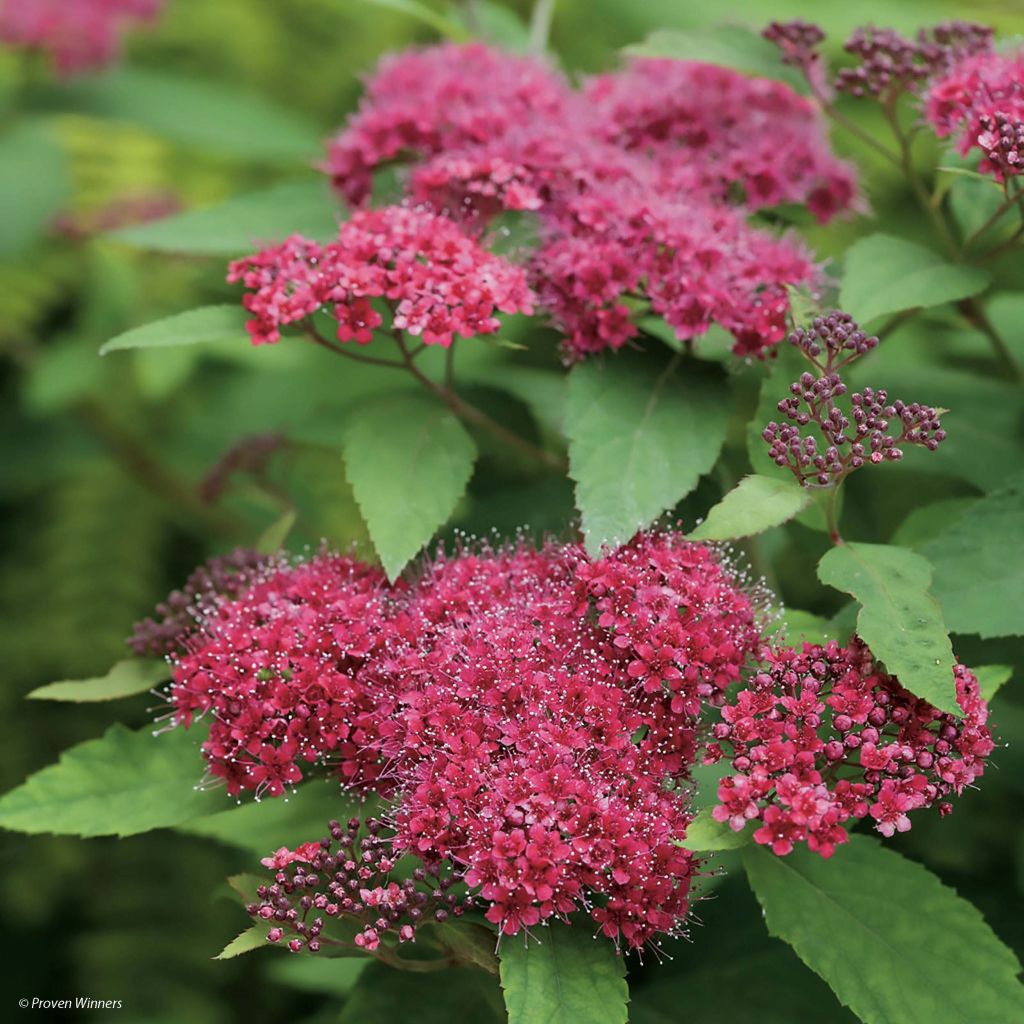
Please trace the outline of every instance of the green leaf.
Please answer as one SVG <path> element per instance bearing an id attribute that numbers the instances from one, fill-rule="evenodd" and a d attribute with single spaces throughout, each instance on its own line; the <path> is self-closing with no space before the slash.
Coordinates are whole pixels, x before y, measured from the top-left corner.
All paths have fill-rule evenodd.
<path id="1" fill-rule="evenodd" d="M 931 250 L 897 237 L 884 234 L 875 234 L 856 241 L 847 252 L 840 294 L 840 306 L 863 324 L 884 315 L 914 308 L 926 308 L 965 298 L 983 291 L 991 281 L 989 275 L 981 268 L 949 263 Z"/>
<path id="2" fill-rule="evenodd" d="M 695 852 L 709 852 L 736 849 L 745 845 L 751 840 L 751 829 L 745 829 L 738 832 L 732 830 L 728 824 L 716 821 L 711 815 L 712 807 L 704 807 L 696 816 L 687 829 L 684 839 L 674 841 L 676 845 Z"/>
<path id="3" fill-rule="evenodd" d="M 943 499 L 914 509 L 910 512 L 892 535 L 891 542 L 897 546 L 908 547 L 918 550 L 923 548 L 927 543 L 944 532 L 955 522 L 959 521 L 967 511 L 978 503 L 978 499 L 971 497 L 953 497 Z"/>
<path id="4" fill-rule="evenodd" d="M 368 957 L 342 959 L 338 958 L 322 959 L 316 955 L 277 958 L 267 965 L 267 975 L 276 982 L 304 991 L 340 996 L 348 995 L 358 978 L 371 962 Z"/>
<path id="5" fill-rule="evenodd" d="M 222 797 L 215 812 L 177 825 L 177 831 L 212 839 L 246 850 L 257 856 L 265 856 L 282 846 L 293 848 L 300 843 L 317 839 L 326 834 L 327 821 L 365 815 L 365 805 L 360 799 L 341 790 L 336 778 L 327 780 L 309 780 L 284 797 L 253 801 L 222 809 L 227 802 Z"/>
<path id="6" fill-rule="evenodd" d="M 982 697 L 989 703 L 1005 683 L 1009 681 L 1013 674 L 1013 667 L 1005 665 L 988 665 L 975 667 L 972 670 L 978 681 Z"/>
<path id="7" fill-rule="evenodd" d="M 494 976 L 470 968 L 458 968 L 426 973 L 398 971 L 378 963 L 372 963 L 363 970 L 345 1003 L 337 1024 L 453 1024 L 501 1024 L 504 1020 L 499 987 Z"/>
<path id="8" fill-rule="evenodd" d="M 631 989 L 630 1024 L 856 1024 L 856 1018 L 839 1004 L 823 981 L 807 968 L 787 944 L 767 935 L 761 909 L 746 883 L 740 863 L 716 890 L 713 900 L 703 901 L 694 910 L 700 926 L 694 928 L 692 942 L 663 943 L 664 959 L 643 975 L 642 983 Z"/>
<path id="9" fill-rule="evenodd" d="M 261 553 L 274 554 L 282 549 L 297 520 L 297 513 L 295 509 L 290 509 L 277 520 L 265 529 L 260 535 L 256 543 L 256 550 Z"/>
<path id="10" fill-rule="evenodd" d="M 843 1004 L 848 1006 L 867 1024 L 973 1024 L 1024 1019 L 1024 989 L 1017 980 L 1018 959 L 993 933 L 978 910 L 921 866 L 880 845 L 874 838 L 854 834 L 829 861 L 803 848 L 781 858 L 762 847 L 748 847 L 741 853 L 748 877 L 763 908 L 769 932 L 790 943 L 804 962 L 826 981 Z"/>
<path id="11" fill-rule="evenodd" d="M 688 494 L 715 463 L 726 435 L 731 403 L 720 372 L 710 366 L 689 362 L 677 369 L 675 357 L 667 363 L 652 354 L 622 353 L 603 359 L 591 359 L 576 366 L 570 374 L 565 426 L 569 441 L 570 475 L 576 483 L 576 497 L 588 553 L 598 554 L 603 546 L 622 544 Z"/>
<path id="12" fill-rule="evenodd" d="M 126 349 L 147 348 L 216 343 L 229 340 L 244 344 L 247 339 L 244 326 L 248 315 L 240 305 L 216 305 L 197 308 L 134 328 L 107 341 L 99 350 L 100 355 Z"/>
<path id="13" fill-rule="evenodd" d="M 624 960 L 616 955 L 612 942 L 602 935 L 595 938 L 590 922 L 579 921 L 574 924 L 556 923 L 534 931 L 528 942 L 522 937 L 505 937 L 500 948 L 500 974 L 509 1024 L 580 1024 L 626 1024 L 628 994 Z"/>
<path id="14" fill-rule="evenodd" d="M 631 57 L 666 58 L 723 66 L 746 74 L 783 80 L 799 92 L 806 93 L 808 88 L 803 76 L 783 64 L 777 47 L 750 30 L 739 26 L 721 25 L 696 29 L 657 29 L 641 42 L 626 47 L 625 53 Z"/>
<path id="15" fill-rule="evenodd" d="M 690 535 L 695 540 L 726 540 L 754 535 L 787 522 L 805 508 L 809 502 L 809 494 L 795 479 L 773 478 L 753 474 L 745 477 L 710 510 L 707 517 Z"/>
<path id="16" fill-rule="evenodd" d="M 29 834 L 48 833 L 89 837 L 109 835 L 126 836 L 174 825 L 209 812 L 224 802 L 223 792 L 199 792 L 195 787 L 204 772 L 199 747 L 203 735 L 179 729 L 155 737 L 149 728 L 134 732 L 116 723 L 100 738 L 83 742 L 65 751 L 57 762 L 31 775 L 24 784 L 0 797 L 0 827 Z"/>
<path id="17" fill-rule="evenodd" d="M 161 660 L 139 659 L 126 659 L 115 664 L 105 676 L 82 680 L 54 682 L 35 689 L 26 695 L 28 699 L 35 699 L 78 702 L 91 702 L 117 699 L 148 691 L 156 684 L 170 678 L 170 670 L 166 662 Z"/>
<path id="18" fill-rule="evenodd" d="M 24 120 L 14 124 L 0 138 L 0 256 L 12 255 L 46 233 L 54 216 L 58 213 L 68 197 L 70 186 L 64 155 L 49 125 L 41 120 Z"/>
<path id="19" fill-rule="evenodd" d="M 983 638 L 1024 634 L 1024 531 L 1024 478 L 1018 478 L 1004 489 L 978 502 L 922 549 L 934 566 L 933 592 L 941 604 L 948 626 L 953 632 L 977 634 Z"/>
<path id="20" fill-rule="evenodd" d="M 776 631 L 784 637 L 787 643 L 795 645 L 804 642 L 822 644 L 836 635 L 830 630 L 829 620 L 819 615 L 798 609 L 785 608 L 776 626 Z"/>
<path id="21" fill-rule="evenodd" d="M 205 151 L 222 152 L 239 158 L 292 164 L 315 157 L 321 148 L 322 129 L 297 110 L 286 109 L 247 90 L 234 89 L 222 82 L 205 82 L 188 77 L 124 66 L 94 79 L 76 82 L 73 100 L 91 114 L 136 123 L 169 140 Z"/>
<path id="22" fill-rule="evenodd" d="M 254 925 L 241 933 L 224 947 L 224 949 L 212 959 L 221 960 L 232 959 L 243 954 L 269 945 L 267 938 L 268 926 Z"/>
<path id="23" fill-rule="evenodd" d="M 861 606 L 857 621 L 857 633 L 907 690 L 943 710 L 957 715 L 961 713 L 956 702 L 952 649 L 939 604 L 929 591 L 933 569 L 925 557 L 906 549 L 884 545 L 846 543 L 833 548 L 824 555 L 817 568 L 821 582 L 851 595 Z"/>
<path id="24" fill-rule="evenodd" d="M 439 402 L 412 392 L 386 395 L 354 409 L 344 434 L 344 455 L 347 476 L 377 552 L 390 580 L 394 580 L 407 563 L 452 515 L 472 473 L 477 448 L 459 421 Z"/>
<path id="25" fill-rule="evenodd" d="M 408 15 L 433 29 L 446 38 L 456 42 L 468 42 L 471 38 L 471 34 L 458 23 L 449 19 L 425 3 L 415 0 L 359 0 L 364 4 L 394 11 Z"/>
<path id="26" fill-rule="evenodd" d="M 293 234 L 298 234 L 315 241 L 326 242 L 336 238 L 341 215 L 323 180 L 282 183 L 267 189 L 232 197 L 217 205 L 183 212 L 162 219 L 120 229 L 110 233 L 108 237 L 141 248 L 164 252 L 225 257 L 245 255 L 270 243 L 276 243 Z"/>
<path id="27" fill-rule="evenodd" d="M 469 35 L 478 34 L 482 39 L 507 51 L 518 53 L 529 53 L 531 43 L 529 27 L 523 22 L 516 12 L 501 3 L 490 0 L 477 0 L 472 6 L 466 5 L 459 8 L 459 21 Z M 474 33 L 475 26 L 479 31 Z"/>

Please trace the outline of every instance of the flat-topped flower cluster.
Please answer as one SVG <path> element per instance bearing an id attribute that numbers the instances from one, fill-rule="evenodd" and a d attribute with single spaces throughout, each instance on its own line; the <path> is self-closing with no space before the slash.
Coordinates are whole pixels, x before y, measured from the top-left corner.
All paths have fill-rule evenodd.
<path id="1" fill-rule="evenodd" d="M 368 82 L 362 105 L 330 145 L 324 168 L 349 204 L 362 209 L 371 200 L 377 171 L 401 163 L 399 206 L 354 215 L 391 221 L 423 218 L 419 241 L 435 233 L 467 254 L 446 278 L 447 287 L 483 295 L 487 308 L 519 312 L 531 305 L 519 283 L 505 285 L 506 304 L 490 297 L 491 285 L 515 273 L 503 260 L 484 265 L 477 244 L 486 242 L 496 216 L 526 210 L 536 218 L 536 242 L 524 255 L 530 286 L 563 335 L 563 355 L 570 361 L 601 350 L 620 347 L 639 334 L 638 319 L 648 313 L 663 317 L 680 339 L 693 339 L 717 323 L 733 334 L 737 353 L 760 353 L 784 337 L 788 284 L 818 282 L 819 269 L 800 241 L 751 227 L 746 218 L 756 210 L 784 203 L 803 204 L 822 222 L 858 203 L 853 170 L 831 153 L 815 106 L 783 84 L 698 63 L 636 59 L 622 71 L 593 78 L 577 90 L 540 59 L 506 54 L 477 43 L 412 50 L 386 59 Z M 423 342 L 447 344 L 454 333 L 487 333 L 492 329 L 489 310 L 458 324 L 429 324 L 427 315 L 407 318 L 375 279 L 394 248 L 385 232 L 374 248 L 351 245 L 346 224 L 337 242 L 323 249 L 299 237 L 232 266 L 231 278 L 255 290 L 245 302 L 258 316 L 250 328 L 255 341 L 277 340 L 277 329 L 334 300 L 339 341 L 368 341 L 379 326 L 421 335 Z M 419 258 L 433 308 L 435 252 L 425 245 Z"/>
<path id="2" fill-rule="evenodd" d="M 765 596 L 749 586 L 714 549 L 663 529 L 641 534 L 626 546 L 590 559 L 579 545 L 549 541 L 538 550 L 524 544 L 439 555 L 414 577 L 389 585 L 379 570 L 351 558 L 324 552 L 300 563 L 270 558 L 257 567 L 236 558 L 249 583 L 244 589 L 192 591 L 194 621 L 177 637 L 170 697 L 176 724 L 210 721 L 203 751 L 211 778 L 223 781 L 230 794 L 280 795 L 310 774 L 334 773 L 344 786 L 387 798 L 388 810 L 371 827 L 371 873 L 362 878 L 357 857 L 339 884 L 390 892 L 386 865 L 407 854 L 465 885 L 505 935 L 583 910 L 615 941 L 633 949 L 684 929 L 700 859 L 680 845 L 692 820 L 690 768 L 701 760 L 714 761 L 732 744 L 734 775 L 723 783 L 718 814 L 738 828 L 754 817 L 763 822 L 755 837 L 782 855 L 801 839 L 826 856 L 845 836 L 846 819 L 870 816 L 884 834 L 906 827 L 906 811 L 942 800 L 974 780 L 992 746 L 975 680 L 958 666 L 957 685 L 965 718 L 956 720 L 905 693 L 860 644 L 799 651 L 765 644 Z M 346 911 L 313 866 L 337 862 L 326 845 L 308 845 L 270 857 L 278 888 L 253 911 L 276 919 L 275 935 L 302 949 L 321 938 L 290 926 L 294 893 Z M 418 898 L 403 890 L 393 918 L 403 942 L 413 936 Z M 367 943 L 384 928 L 352 890 L 348 896 Z M 721 724 L 709 725 L 713 708 L 721 708 Z M 180 623 L 180 600 L 166 609 Z"/>

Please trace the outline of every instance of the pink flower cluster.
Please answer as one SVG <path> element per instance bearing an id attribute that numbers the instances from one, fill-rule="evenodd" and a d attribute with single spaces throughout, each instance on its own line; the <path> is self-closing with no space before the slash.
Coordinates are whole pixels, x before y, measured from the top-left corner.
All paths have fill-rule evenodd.
<path id="1" fill-rule="evenodd" d="M 449 219 L 421 209 L 391 206 L 378 210 L 359 211 L 340 227 L 337 240 L 324 245 L 294 235 L 284 242 L 230 264 L 228 282 L 241 282 L 249 291 L 242 302 L 254 318 L 246 324 L 254 344 L 277 342 L 283 326 L 301 321 L 325 307 L 338 323 L 337 339 L 367 345 L 384 321 L 381 309 L 390 313 L 390 327 L 421 338 L 425 344 L 450 345 L 454 337 L 494 333 L 501 328 L 495 312 L 532 313 L 532 299 L 523 271 L 482 248 Z"/>
<path id="2" fill-rule="evenodd" d="M 346 557 L 321 555 L 301 565 L 272 562 L 238 595 L 211 599 L 197 625 L 177 641 L 183 652 L 174 658 L 170 697 L 174 721 L 188 727 L 196 716 L 208 716 L 211 728 L 202 749 L 211 777 L 224 780 L 230 796 L 253 790 L 257 797 L 280 794 L 303 778 L 302 764 L 332 763 L 344 781 L 355 784 L 374 778 L 378 769 L 373 743 L 376 737 L 374 707 L 361 680 L 366 661 L 382 641 L 382 573 Z"/>
<path id="3" fill-rule="evenodd" d="M 844 825 L 852 819 L 870 818 L 883 836 L 910 829 L 909 812 L 939 803 L 940 814 L 952 810 L 945 797 L 960 792 L 982 774 L 993 744 L 986 722 L 988 712 L 975 678 L 964 666 L 955 666 L 956 695 L 962 718 L 945 713 L 907 692 L 875 662 L 869 650 L 856 637 L 846 648 L 805 644 L 801 650 L 771 647 L 762 652 L 762 667 L 722 710 L 722 722 L 712 727 L 716 742 L 708 748 L 708 762 L 719 760 L 727 746 L 735 773 L 722 779 L 713 816 L 739 832 L 752 820 L 760 823 L 753 838 L 779 855 L 788 854 L 799 841 L 826 858 L 848 838 Z"/>
<path id="4" fill-rule="evenodd" d="M 369 84 L 363 106 L 330 147 L 325 168 L 350 200 L 366 201 L 374 168 L 395 159 L 416 159 L 407 179 L 411 198 L 479 229 L 501 211 L 529 210 L 538 217 L 540 245 L 528 261 L 532 283 L 565 337 L 567 359 L 622 345 L 639 333 L 631 317 L 638 306 L 665 318 L 681 339 L 693 338 L 717 322 L 737 336 L 737 352 L 758 352 L 782 339 L 787 283 L 817 281 L 817 266 L 796 242 L 757 231 L 746 223 L 745 215 L 764 206 L 792 202 L 806 204 L 822 222 L 857 203 L 853 171 L 829 152 L 820 119 L 811 104 L 784 85 L 701 64 L 638 60 L 621 72 L 592 79 L 577 93 L 539 61 L 501 54 L 476 45 L 410 52 L 388 60 Z M 478 79 L 467 78 L 466 65 L 483 69 Z"/>
<path id="5" fill-rule="evenodd" d="M 932 82 L 925 96 L 925 116 L 940 138 L 953 137 L 958 153 L 965 155 L 977 146 L 984 154 L 978 169 L 1004 183 L 1008 177 L 1024 173 L 1024 52 L 1010 54 L 986 53 L 970 56 L 956 64 L 945 74 Z"/>
<path id="6" fill-rule="evenodd" d="M 0 40 L 15 48 L 40 50 L 48 54 L 57 73 L 64 77 L 91 71 L 109 64 L 117 56 L 124 27 L 131 22 L 144 22 L 154 19 L 163 5 L 163 0 L 0 0 Z"/>
<path id="7" fill-rule="evenodd" d="M 579 546 L 550 543 L 539 551 L 520 547 L 440 558 L 417 580 L 388 589 L 377 572 L 341 557 L 321 555 L 300 566 L 278 566 L 242 595 L 215 601 L 201 627 L 184 639 L 171 693 L 177 721 L 187 726 L 201 712 L 211 711 L 210 737 L 203 748 L 211 773 L 226 780 L 229 791 L 276 795 L 303 776 L 303 763 L 328 764 L 348 784 L 369 786 L 393 798 L 391 846 L 431 864 L 445 863 L 490 905 L 486 915 L 507 934 L 579 908 L 588 909 L 607 935 L 638 948 L 659 933 L 676 933 L 687 915 L 694 856 L 676 845 L 691 820 L 684 785 L 695 757 L 697 721 L 704 703 L 720 703 L 760 638 L 755 605 L 714 552 L 671 533 L 654 533 L 602 558 L 589 560 Z"/>

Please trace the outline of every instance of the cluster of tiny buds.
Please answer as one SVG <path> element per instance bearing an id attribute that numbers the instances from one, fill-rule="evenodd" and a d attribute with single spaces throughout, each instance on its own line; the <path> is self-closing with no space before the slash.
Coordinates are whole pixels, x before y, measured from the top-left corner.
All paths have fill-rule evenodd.
<path id="1" fill-rule="evenodd" d="M 968 22 L 948 21 L 919 32 L 915 38 L 910 39 L 893 30 L 867 26 L 856 29 L 844 45 L 844 50 L 859 59 L 857 67 L 841 69 L 837 74 L 835 84 L 838 89 L 856 97 L 870 96 L 890 99 L 924 82 L 960 58 L 991 49 L 993 33 L 990 27 Z M 817 48 L 826 36 L 819 26 L 799 19 L 787 22 L 773 22 L 763 31 L 762 36 L 780 49 L 784 63 L 799 67 L 807 73 L 821 59 Z"/>
<path id="2" fill-rule="evenodd" d="M 386 935 L 393 935 L 399 943 L 414 941 L 418 925 L 431 922 L 441 923 L 463 914 L 469 900 L 449 891 L 458 880 L 449 874 L 443 876 L 439 862 L 416 868 L 409 878 L 399 882 L 389 879 L 397 860 L 390 851 L 391 839 L 380 834 L 385 827 L 377 818 L 365 822 L 366 835 L 360 837 L 362 822 L 354 817 L 344 825 L 334 820 L 329 823 L 330 837 L 300 845 L 293 851 L 283 847 L 261 863 L 275 871 L 274 883 L 257 887 L 258 902 L 247 905 L 249 915 L 272 924 L 266 936 L 271 943 L 285 942 L 291 952 L 317 952 L 325 945 L 354 947 L 372 953 L 379 948 Z M 334 919 L 346 925 L 334 936 L 326 919 Z"/>
<path id="3" fill-rule="evenodd" d="M 797 328 L 788 337 L 789 342 L 798 348 L 815 365 L 828 373 L 838 369 L 878 346 L 879 340 L 877 336 L 869 336 L 862 330 L 848 313 L 836 310 L 826 315 L 814 318 L 809 329 Z M 819 358 L 824 351 L 826 359 L 823 365 Z M 835 362 L 842 355 L 841 362 Z"/>
<path id="4" fill-rule="evenodd" d="M 867 462 L 878 463 L 902 459 L 901 444 L 913 444 L 934 451 L 946 436 L 940 425 L 939 411 L 929 406 L 897 400 L 889 404 L 887 391 L 868 387 L 851 395 L 849 416 L 834 403 L 849 390 L 837 371 L 878 345 L 878 337 L 868 337 L 848 314 L 838 311 L 814 319 L 809 330 L 796 329 L 789 339 L 820 372 L 820 377 L 807 371 L 789 387 L 791 397 L 780 401 L 777 408 L 791 424 L 770 422 L 761 433 L 769 448 L 769 455 L 778 466 L 790 468 L 801 484 L 834 485 Z M 822 449 L 816 437 L 802 435 L 800 428 L 815 423 L 825 442 Z M 900 427 L 898 434 L 890 431 L 890 422 L 897 419 Z"/>
<path id="5" fill-rule="evenodd" d="M 977 141 L 979 146 L 983 151 L 992 171 L 1003 180 L 1006 176 L 1024 173 L 1024 121 L 1015 119 L 1004 113 L 998 112 L 993 115 L 982 115 L 979 119 L 980 132 Z"/>
<path id="6" fill-rule="evenodd" d="M 765 39 L 773 43 L 780 49 L 784 63 L 802 68 L 806 68 L 820 57 L 816 49 L 826 37 L 824 32 L 818 25 L 798 19 L 787 22 L 772 21 L 761 33 Z"/>

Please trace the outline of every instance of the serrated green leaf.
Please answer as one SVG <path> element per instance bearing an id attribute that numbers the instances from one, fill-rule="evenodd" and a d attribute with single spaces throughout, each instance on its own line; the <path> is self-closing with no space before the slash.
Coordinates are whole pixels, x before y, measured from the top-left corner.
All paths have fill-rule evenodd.
<path id="1" fill-rule="evenodd" d="M 747 844 L 751 837 L 751 829 L 746 829 L 736 832 L 726 823 L 719 822 L 712 817 L 712 807 L 706 807 L 700 810 L 688 827 L 684 839 L 674 841 L 676 845 L 695 852 L 711 852 L 736 849 Z"/>
<path id="2" fill-rule="evenodd" d="M 604 359 L 592 359 L 576 366 L 570 373 L 566 417 L 571 476 L 576 484 L 576 496 L 588 553 L 597 554 L 603 546 L 624 543 L 687 495 L 716 461 L 725 438 L 731 403 L 721 374 L 713 368 L 690 361 L 678 368 L 675 359 L 667 363 L 651 354 L 621 353 Z"/>
<path id="3" fill-rule="evenodd" d="M 922 867 L 866 836 L 853 835 L 829 861 L 803 848 L 781 858 L 762 847 L 748 847 L 741 853 L 748 878 L 763 908 L 770 933 L 790 943 L 804 962 L 826 981 L 843 1004 L 848 1006 L 867 1024 L 973 1024 L 1024 1019 L 1024 991 L 1016 977 L 1019 967 L 1016 956 L 993 933 L 978 910 Z"/>
<path id="4" fill-rule="evenodd" d="M 295 233 L 315 241 L 326 242 L 336 238 L 341 215 L 323 180 L 282 183 L 270 188 L 230 198 L 219 204 L 124 228 L 110 233 L 111 239 L 145 249 L 185 254 L 227 257 L 244 255 L 271 243 L 276 243 Z"/>
<path id="5" fill-rule="evenodd" d="M 343 448 L 347 476 L 376 550 L 391 581 L 451 516 L 471 476 L 476 455 L 475 443 L 454 415 L 438 402 L 420 394 L 412 392 L 383 396 L 353 410 L 345 431 Z"/>
<path id="6" fill-rule="evenodd" d="M 749 29 L 731 24 L 696 29 L 657 29 L 641 42 L 626 47 L 625 52 L 629 57 L 664 58 L 718 65 L 748 74 L 784 81 L 799 92 L 806 93 L 808 88 L 804 77 L 782 63 L 778 48 Z"/>
<path id="7" fill-rule="evenodd" d="M 214 343 L 232 340 L 243 346 L 248 338 L 245 332 L 246 311 L 239 305 L 216 305 L 197 308 L 137 327 L 114 337 L 99 348 L 100 355 L 125 349 L 162 347 Z"/>
<path id="8" fill-rule="evenodd" d="M 737 854 L 725 854 L 738 862 L 715 891 L 713 899 L 700 902 L 695 909 L 696 922 L 690 942 L 663 943 L 664 959 L 644 975 L 642 983 L 631 989 L 630 1024 L 856 1024 L 856 1018 L 838 1003 L 823 981 L 806 967 L 788 944 L 768 936 L 761 909 L 745 882 Z"/>
<path id="9" fill-rule="evenodd" d="M 33 690 L 25 696 L 30 699 L 78 702 L 91 702 L 117 699 L 148 691 L 156 684 L 170 678 L 170 669 L 165 661 L 153 659 L 126 659 L 115 664 L 105 676 L 82 680 L 68 680 L 51 683 Z"/>
<path id="10" fill-rule="evenodd" d="M 238 956 L 262 947 L 269 946 L 266 936 L 268 930 L 267 926 L 254 925 L 241 933 L 224 947 L 224 949 L 212 959 L 221 960 L 232 959 Z"/>
<path id="11" fill-rule="evenodd" d="M 880 233 L 858 240 L 847 251 L 840 295 L 840 306 L 864 324 L 884 315 L 914 308 L 926 308 L 965 298 L 983 291 L 991 281 L 989 275 L 980 268 L 947 262 L 935 252 L 903 239 Z"/>
<path id="12" fill-rule="evenodd" d="M 0 255 L 7 256 L 15 253 L 44 234 L 68 197 L 70 186 L 64 155 L 49 125 L 45 121 L 25 119 L 10 126 L 0 137 Z"/>
<path id="13" fill-rule="evenodd" d="M 426 973 L 398 971 L 378 963 L 371 963 L 361 974 L 345 1003 L 338 1024 L 452 1024 L 502 1024 L 504 1019 L 499 988 L 495 976 L 470 968 L 458 968 Z"/>
<path id="14" fill-rule="evenodd" d="M 981 695 L 989 703 L 1005 683 L 1011 679 L 1014 671 L 1011 666 L 1003 665 L 977 666 L 971 670 L 978 680 Z"/>
<path id="15" fill-rule="evenodd" d="M 196 786 L 204 771 L 200 753 L 201 733 L 177 729 L 155 737 L 149 728 L 134 732 L 116 723 L 101 738 L 86 741 L 63 752 L 58 762 L 31 775 L 24 784 L 0 797 L 0 827 L 29 834 L 48 833 L 89 837 L 108 835 L 127 836 L 180 823 L 215 810 L 224 801 L 223 793 L 197 791 Z"/>
<path id="16" fill-rule="evenodd" d="M 178 831 L 219 841 L 248 851 L 262 858 L 282 846 L 293 848 L 300 843 L 317 839 L 327 834 L 327 823 L 333 819 L 342 820 L 365 813 L 365 804 L 359 797 L 343 792 L 336 778 L 324 780 L 314 779 L 306 782 L 282 797 L 251 801 L 233 807 L 223 796 L 214 813 L 190 820 L 177 826 Z"/>
<path id="17" fill-rule="evenodd" d="M 690 535 L 693 540 L 727 540 L 754 535 L 787 522 L 807 506 L 810 499 L 808 491 L 794 479 L 774 478 L 753 474 L 745 477 L 710 510 L 706 518 Z"/>
<path id="18" fill-rule="evenodd" d="M 976 503 L 942 533 L 922 548 L 934 567 L 933 592 L 941 604 L 947 625 L 953 632 L 977 634 L 983 638 L 1024 635 L 1024 532 L 1024 481 L 1018 479 L 1002 490 Z"/>
<path id="19" fill-rule="evenodd" d="M 595 937 L 590 922 L 573 924 L 555 923 L 543 928 L 534 929 L 528 943 L 521 937 L 504 937 L 499 951 L 501 983 L 510 1024 L 578 1024 L 583 1021 L 593 1024 L 626 1024 L 628 996 L 624 960 L 616 955 L 612 942 L 602 935 Z"/>
<path id="20" fill-rule="evenodd" d="M 952 649 L 939 604 L 929 591 L 933 569 L 925 557 L 905 549 L 888 545 L 847 543 L 836 546 L 825 554 L 818 565 L 818 576 L 821 582 L 851 595 L 861 606 L 857 621 L 857 633 L 907 690 L 943 710 L 957 715 L 961 713 L 956 702 Z"/>
<path id="21" fill-rule="evenodd" d="M 940 500 L 914 509 L 910 512 L 892 535 L 891 542 L 898 546 L 908 547 L 918 550 L 923 548 L 927 543 L 946 531 L 954 522 L 958 522 L 969 509 L 978 503 L 979 499 L 968 497 L 954 497 Z"/>
<path id="22" fill-rule="evenodd" d="M 234 89 L 222 82 L 205 82 L 191 77 L 123 66 L 98 77 L 76 83 L 74 101 L 91 114 L 136 123 L 171 141 L 247 159 L 287 163 L 306 161 L 316 156 L 321 147 L 321 127 L 307 120 L 301 112 L 284 108 L 249 91 Z"/>

